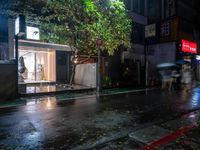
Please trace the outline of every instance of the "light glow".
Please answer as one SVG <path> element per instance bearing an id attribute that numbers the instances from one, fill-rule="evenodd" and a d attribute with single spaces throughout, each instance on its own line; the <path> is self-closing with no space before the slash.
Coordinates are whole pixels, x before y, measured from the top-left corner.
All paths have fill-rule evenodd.
<path id="1" fill-rule="evenodd" d="M 195 54 L 197 53 L 197 43 L 188 41 L 186 40 L 181 40 L 181 51 L 186 52 L 192 53 Z"/>
<path id="2" fill-rule="evenodd" d="M 196 58 L 196 60 L 200 60 L 200 55 L 197 55 Z"/>

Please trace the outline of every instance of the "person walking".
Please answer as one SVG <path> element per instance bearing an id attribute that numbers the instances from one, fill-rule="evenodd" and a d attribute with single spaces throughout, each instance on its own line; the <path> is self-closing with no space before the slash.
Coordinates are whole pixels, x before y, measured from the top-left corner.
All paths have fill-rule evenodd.
<path id="1" fill-rule="evenodd" d="M 191 89 L 192 81 L 192 73 L 191 69 L 189 65 L 185 64 L 184 66 L 183 64 L 183 67 L 181 71 L 181 82 L 183 91 L 187 92 L 188 91 Z"/>
<path id="2" fill-rule="evenodd" d="M 166 89 L 167 88 L 169 90 L 171 90 L 173 79 L 172 74 L 172 70 L 168 68 L 169 69 L 167 69 L 160 71 L 162 82 L 162 89 Z"/>

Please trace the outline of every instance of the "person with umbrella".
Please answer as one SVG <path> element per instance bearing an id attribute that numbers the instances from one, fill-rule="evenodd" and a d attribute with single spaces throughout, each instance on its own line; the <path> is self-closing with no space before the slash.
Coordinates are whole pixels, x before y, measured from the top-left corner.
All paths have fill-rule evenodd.
<path id="1" fill-rule="evenodd" d="M 159 70 L 160 76 L 161 74 L 162 85 L 162 89 L 168 88 L 168 90 L 171 90 L 173 79 L 172 72 L 172 68 L 176 66 L 174 63 L 160 63 L 162 64 L 158 64 L 157 67 Z"/>
<path id="2" fill-rule="evenodd" d="M 192 81 L 192 72 L 189 64 L 185 64 L 182 66 L 181 75 L 181 81 L 183 90 L 187 92 L 191 87 Z"/>
<path id="3" fill-rule="evenodd" d="M 181 66 L 181 72 L 180 70 L 181 76 L 181 84 L 183 91 L 187 91 L 186 92 L 191 88 L 192 84 L 192 70 L 190 64 L 191 62 L 187 60 L 183 59 L 179 59 L 181 60 L 177 60 L 176 63 L 177 64 Z"/>

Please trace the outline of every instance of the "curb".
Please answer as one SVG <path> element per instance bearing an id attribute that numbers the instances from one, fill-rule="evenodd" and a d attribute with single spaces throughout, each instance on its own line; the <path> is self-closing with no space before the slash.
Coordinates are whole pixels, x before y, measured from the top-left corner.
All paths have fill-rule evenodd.
<path id="1" fill-rule="evenodd" d="M 157 148 L 169 143 L 184 135 L 186 133 L 190 131 L 197 126 L 195 125 L 189 125 L 191 126 L 186 126 L 179 129 L 165 136 L 160 138 L 161 139 L 156 140 L 144 147 L 139 150 L 153 150 L 157 149 Z"/>
<path id="2" fill-rule="evenodd" d="M 7 108 L 15 107 L 20 106 L 22 106 L 26 104 L 26 100 L 24 98 L 20 98 L 15 101 L 13 101 L 2 103 L 1 101 L 0 105 L 0 109 Z"/>

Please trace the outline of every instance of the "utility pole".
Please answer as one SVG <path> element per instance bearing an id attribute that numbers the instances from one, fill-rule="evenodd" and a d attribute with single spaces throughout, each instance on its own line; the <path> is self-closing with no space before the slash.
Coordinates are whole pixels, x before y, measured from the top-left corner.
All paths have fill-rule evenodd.
<path id="1" fill-rule="evenodd" d="M 18 41 L 19 39 L 18 35 L 16 35 L 14 36 L 15 42 L 15 56 L 16 70 L 16 87 L 17 95 L 19 90 L 18 87 Z"/>
<path id="2" fill-rule="evenodd" d="M 97 68 L 97 72 L 96 87 L 97 94 L 99 97 L 99 95 L 101 91 L 101 74 L 100 70 L 101 64 L 101 52 L 102 40 L 99 38 L 97 38 L 96 43 L 98 50 L 98 57 Z"/>
<path id="3" fill-rule="evenodd" d="M 148 55 L 148 43 L 147 39 L 145 39 L 145 43 L 144 52 L 145 56 L 144 60 L 146 61 L 144 61 L 145 65 L 144 63 L 145 67 L 145 87 L 149 86 L 148 85 L 148 57 L 147 59 Z"/>
<path id="4" fill-rule="evenodd" d="M 149 66 L 148 61 L 148 46 L 149 42 L 148 39 L 151 38 L 155 37 L 156 35 L 156 24 L 148 24 L 150 25 L 146 25 L 145 28 L 145 34 L 144 49 L 144 59 L 145 63 L 144 61 L 145 65 L 144 63 L 145 67 L 145 85 L 147 88 L 148 84 L 148 69 L 149 71 L 148 67 L 149 68 L 148 64 Z"/>

